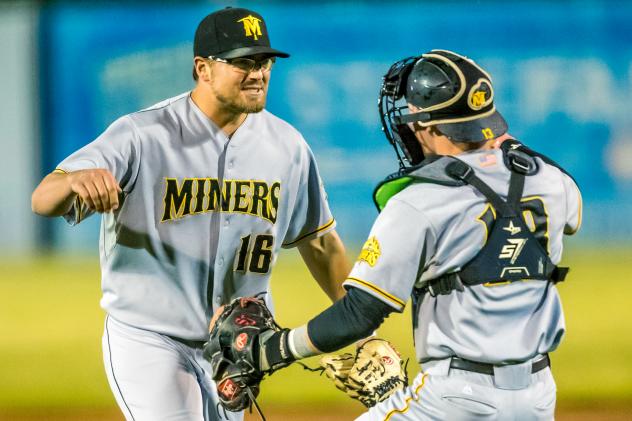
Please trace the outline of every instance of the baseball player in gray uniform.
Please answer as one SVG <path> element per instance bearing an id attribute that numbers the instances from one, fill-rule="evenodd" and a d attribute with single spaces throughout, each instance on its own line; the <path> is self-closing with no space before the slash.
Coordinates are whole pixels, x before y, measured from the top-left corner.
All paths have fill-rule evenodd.
<path id="1" fill-rule="evenodd" d="M 103 354 L 108 380 L 119 405 L 128 420 L 213 420 L 220 416 L 216 408 L 217 397 L 208 362 L 202 358 L 202 345 L 208 338 L 208 325 L 214 310 L 238 296 L 262 296 L 270 306 L 269 277 L 281 247 L 297 247 L 312 274 L 333 301 L 345 294 L 341 284 L 350 269 L 332 217 L 314 157 L 300 133 L 289 124 L 264 110 L 270 74 L 276 57 L 289 57 L 286 53 L 271 48 L 265 21 L 256 11 L 229 7 L 204 17 L 195 32 L 193 74 L 197 84 L 193 90 L 116 120 L 102 135 L 64 160 L 35 190 L 32 197 L 33 211 L 44 216 L 62 216 L 71 224 L 78 224 L 94 212 L 102 214 L 100 249 L 103 294 L 101 304 L 107 313 L 103 343 Z M 242 419 L 243 413 L 220 414 L 233 419 Z"/>
<path id="2" fill-rule="evenodd" d="M 559 346 L 566 328 L 556 284 L 563 280 L 569 269 L 557 266 L 562 256 L 562 236 L 577 232 L 581 222 L 581 197 L 574 179 L 551 160 L 507 136 L 507 124 L 494 105 L 494 93 L 490 76 L 472 60 L 447 50 L 435 50 L 394 63 L 384 78 L 379 104 L 384 131 L 399 156 L 401 170 L 378 185 L 374 197 L 380 213 L 345 284 L 346 296 L 305 325 L 286 334 L 290 356 L 279 357 L 272 340 L 264 343 L 263 369 L 318 353 L 335 351 L 374 331 L 391 312 L 401 312 L 410 296 L 413 302 L 413 327 L 417 358 L 423 368 L 410 385 L 369 409 L 359 420 L 433 420 L 486 419 L 545 420 L 554 418 L 556 390 L 548 355 Z"/>

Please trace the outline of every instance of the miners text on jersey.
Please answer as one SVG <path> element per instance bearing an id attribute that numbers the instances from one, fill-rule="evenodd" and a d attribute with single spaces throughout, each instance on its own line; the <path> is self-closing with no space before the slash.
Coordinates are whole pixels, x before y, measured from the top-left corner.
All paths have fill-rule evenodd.
<path id="1" fill-rule="evenodd" d="M 220 181 L 216 178 L 184 178 L 179 182 L 177 178 L 165 178 L 165 191 L 163 199 L 164 210 L 161 222 L 166 222 L 192 215 L 209 212 L 243 213 L 262 218 L 274 224 L 276 221 L 281 189 L 281 183 L 277 181 L 270 184 L 264 181 L 254 180 L 224 180 L 220 188 Z"/>

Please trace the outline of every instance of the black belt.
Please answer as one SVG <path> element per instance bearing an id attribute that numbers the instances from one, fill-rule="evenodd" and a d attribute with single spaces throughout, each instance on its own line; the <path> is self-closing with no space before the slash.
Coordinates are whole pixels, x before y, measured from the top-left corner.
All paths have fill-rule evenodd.
<path id="1" fill-rule="evenodd" d="M 193 340 L 185 339 L 167 335 L 169 338 L 173 340 L 181 343 L 192 348 L 203 348 L 206 341 Z"/>
<path id="2" fill-rule="evenodd" d="M 490 375 L 494 375 L 494 365 L 486 363 L 482 363 L 460 358 L 456 357 L 452 357 L 450 365 L 450 368 L 463 370 Z M 536 373 L 550 366 L 550 360 L 548 354 L 543 355 L 545 356 L 532 364 L 532 373 Z"/>

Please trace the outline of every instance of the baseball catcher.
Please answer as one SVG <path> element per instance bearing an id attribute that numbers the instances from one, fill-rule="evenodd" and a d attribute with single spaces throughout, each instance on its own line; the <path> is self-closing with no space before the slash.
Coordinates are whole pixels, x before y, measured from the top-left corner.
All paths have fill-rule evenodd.
<path id="1" fill-rule="evenodd" d="M 563 251 L 563 235 L 573 235 L 581 226 L 581 194 L 572 177 L 555 162 L 510 137 L 504 117 L 495 108 L 491 76 L 473 60 L 448 50 L 434 50 L 395 62 L 384 77 L 378 104 L 384 133 L 396 152 L 401 169 L 378 185 L 373 195 L 379 214 L 355 264 L 343 285 L 347 294 L 305 324 L 289 331 L 273 327 L 261 332 L 253 353 L 256 377 L 301 358 L 333 352 L 372 334 L 392 312 L 402 312 L 411 297 L 417 360 L 423 367 L 407 387 L 400 358 L 385 341 L 367 340 L 354 357 L 347 355 L 326 357 L 322 362 L 329 377 L 351 396 L 370 406 L 359 421 L 397 420 L 512 419 L 549 420 L 554 418 L 556 385 L 550 367 L 549 353 L 558 348 L 566 330 L 557 285 L 565 279 L 569 268 L 558 266 Z M 230 336 L 229 347 L 239 347 L 238 332 Z M 230 355 L 241 356 L 233 348 Z"/>
<path id="2" fill-rule="evenodd" d="M 211 363 L 220 403 L 228 411 L 240 411 L 253 404 L 261 412 L 256 403 L 260 383 L 265 376 L 292 363 L 295 358 L 289 347 L 288 335 L 291 330 L 281 328 L 275 321 L 271 313 L 262 300 L 250 297 L 234 299 L 230 304 L 219 309 L 211 323 L 209 340 L 205 346 L 204 355 Z M 370 407 L 386 399 L 393 393 L 407 386 L 408 382 L 405 367 L 398 352 L 386 341 L 374 337 L 359 345 L 356 354 L 329 355 L 322 358 L 320 369 L 310 369 L 314 371 L 324 371 L 337 387 L 366 406 Z"/>

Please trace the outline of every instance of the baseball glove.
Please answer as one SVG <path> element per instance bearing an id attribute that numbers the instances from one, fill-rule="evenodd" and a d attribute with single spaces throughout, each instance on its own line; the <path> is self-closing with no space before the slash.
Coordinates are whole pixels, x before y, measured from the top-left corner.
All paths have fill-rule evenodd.
<path id="1" fill-rule="evenodd" d="M 256 398 L 259 392 L 259 385 L 265 374 L 272 370 L 264 371 L 259 367 L 260 338 L 261 334 L 267 332 L 273 333 L 281 330 L 263 301 L 255 298 L 238 298 L 219 310 L 211 325 L 210 337 L 204 348 L 204 357 L 211 363 L 213 378 L 216 383 L 220 403 L 226 410 L 236 412 L 247 408 Z"/>
<path id="2" fill-rule="evenodd" d="M 324 372 L 337 388 L 346 393 L 347 389 L 346 383 L 350 369 L 354 366 L 355 356 L 350 353 L 344 353 L 339 355 L 335 354 L 331 354 L 321 357 L 320 361 L 320 365 L 324 370 Z"/>
<path id="3" fill-rule="evenodd" d="M 402 360 L 399 354 L 389 342 L 381 339 L 370 339 L 357 349 L 355 357 L 350 354 L 330 355 L 321 358 L 321 365 L 327 375 L 339 389 L 343 390 L 349 396 L 359 401 L 369 408 L 380 402 L 384 401 L 397 391 L 403 389 L 408 386 L 408 379 L 406 371 L 406 365 Z"/>

